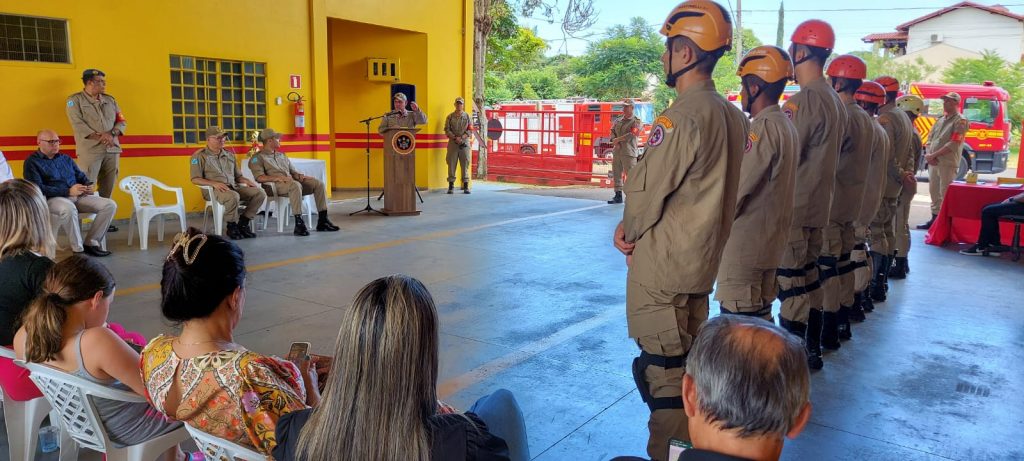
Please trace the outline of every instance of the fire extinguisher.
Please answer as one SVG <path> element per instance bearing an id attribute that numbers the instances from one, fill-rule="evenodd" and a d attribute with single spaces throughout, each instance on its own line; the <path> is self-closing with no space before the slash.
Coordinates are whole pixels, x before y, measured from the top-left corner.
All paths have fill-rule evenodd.
<path id="1" fill-rule="evenodd" d="M 304 135 L 305 131 L 305 122 L 304 101 L 301 95 L 295 92 L 290 92 L 288 95 L 288 100 L 294 103 L 294 117 L 295 135 Z"/>

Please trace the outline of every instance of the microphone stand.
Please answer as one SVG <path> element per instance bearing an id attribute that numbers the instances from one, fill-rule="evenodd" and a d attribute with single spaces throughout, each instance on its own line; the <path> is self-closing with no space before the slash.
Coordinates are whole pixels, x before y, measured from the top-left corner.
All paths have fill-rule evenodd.
<path id="1" fill-rule="evenodd" d="M 360 210 L 350 213 L 349 217 L 363 212 L 374 213 L 384 216 L 387 215 L 383 212 L 374 208 L 371 206 L 370 179 L 370 149 L 371 143 L 370 122 L 374 120 L 386 117 L 389 114 L 385 114 L 380 116 L 372 117 L 359 121 L 360 123 L 364 123 L 366 126 L 366 146 L 365 150 L 366 162 L 366 178 L 367 182 L 366 191 L 366 207 Z"/>

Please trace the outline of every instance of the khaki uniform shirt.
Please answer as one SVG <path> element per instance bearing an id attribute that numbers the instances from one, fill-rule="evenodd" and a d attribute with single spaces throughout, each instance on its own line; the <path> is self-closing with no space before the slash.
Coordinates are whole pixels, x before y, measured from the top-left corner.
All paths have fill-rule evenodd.
<path id="1" fill-rule="evenodd" d="M 226 150 L 216 153 L 209 151 L 207 147 L 197 151 L 191 156 L 190 165 L 190 174 L 191 179 L 199 178 L 224 183 L 232 187 L 237 187 L 242 177 L 240 170 L 237 166 L 234 154 Z"/>
<path id="2" fill-rule="evenodd" d="M 857 221 L 859 225 L 869 226 L 874 220 L 882 200 L 887 176 L 887 166 L 890 160 L 891 152 L 889 137 L 884 128 L 878 123 L 877 119 L 873 119 L 871 124 L 873 131 L 872 153 L 870 161 L 870 165 L 861 207 Z"/>
<path id="3" fill-rule="evenodd" d="M 293 178 L 300 173 L 296 170 L 286 155 L 282 152 L 275 152 L 265 148 L 251 157 L 249 165 L 255 179 L 263 175 L 270 176 L 283 176 Z"/>
<path id="4" fill-rule="evenodd" d="M 902 190 L 902 174 L 908 170 L 906 163 L 907 154 L 912 148 L 912 135 L 915 131 L 907 114 L 891 103 L 879 107 L 878 122 L 885 130 L 889 138 L 893 166 L 900 174 L 887 170 L 887 180 L 885 186 L 884 198 L 895 198 L 899 196 Z"/>
<path id="5" fill-rule="evenodd" d="M 644 156 L 630 172 L 624 190 L 629 198 L 625 204 L 623 220 L 626 241 L 636 243 L 628 276 L 629 280 L 648 288 L 688 294 L 710 293 L 718 270 L 722 251 L 730 232 L 735 213 L 736 197 L 743 153 L 749 130 L 747 117 L 719 94 L 711 80 L 693 85 L 681 94 L 673 104 L 656 119 Z"/>
<path id="6" fill-rule="evenodd" d="M 823 78 L 803 87 L 783 105 L 783 113 L 792 119 L 799 133 L 800 153 L 797 163 L 796 186 L 792 226 L 797 227 L 823 228 L 827 225 L 834 186 L 840 146 L 846 126 L 846 113 L 837 94 Z"/>
<path id="7" fill-rule="evenodd" d="M 836 172 L 835 185 L 830 212 L 830 221 L 841 223 L 849 223 L 858 219 L 863 200 L 866 182 L 869 171 L 874 138 L 873 118 L 851 99 L 844 107 L 848 115 L 846 128 Z"/>
<path id="8" fill-rule="evenodd" d="M 470 135 L 471 120 L 469 114 L 463 111 L 460 117 L 456 112 L 451 112 L 446 118 L 444 128 L 446 136 L 449 138 L 449 142 L 461 146 L 469 146 L 470 142 Z M 461 143 L 455 143 L 454 137 L 464 137 Z"/>
<path id="9" fill-rule="evenodd" d="M 114 97 L 106 94 L 101 94 L 98 101 L 88 95 L 83 91 L 68 96 L 66 104 L 66 114 L 73 130 L 76 144 L 76 151 L 80 153 L 118 153 L 122 152 L 119 139 L 126 128 L 126 121 L 116 121 L 121 111 Z M 99 139 L 87 139 L 88 136 L 94 133 L 109 133 L 115 129 L 119 135 L 113 137 L 113 146 L 107 147 L 100 143 Z"/>
<path id="10" fill-rule="evenodd" d="M 938 158 L 939 165 L 946 166 L 952 166 L 959 165 L 965 136 L 968 127 L 967 122 L 958 112 L 953 114 L 946 115 L 938 119 L 933 127 L 929 136 L 928 149 L 928 153 L 932 153 L 940 149 L 949 142 L 954 142 L 953 149 Z"/>
<path id="11" fill-rule="evenodd" d="M 418 125 L 427 124 L 427 117 L 423 112 L 407 110 L 405 115 L 399 114 L 394 114 L 388 115 L 383 118 L 377 132 L 382 134 L 387 130 L 393 128 L 414 128 Z"/>
<path id="12" fill-rule="evenodd" d="M 621 156 L 638 157 L 638 140 L 637 135 L 639 134 L 642 123 L 639 118 L 635 117 L 628 119 L 623 117 L 612 126 L 611 133 L 612 138 L 616 138 L 621 136 L 628 135 L 623 141 L 614 145 L 613 152 L 613 156 Z"/>
<path id="13" fill-rule="evenodd" d="M 793 211 L 794 183 L 798 145 L 796 129 L 790 120 L 783 115 L 779 106 L 772 105 L 758 113 L 752 120 L 743 158 L 737 196 L 736 213 L 731 233 L 723 252 L 720 274 L 733 270 L 746 271 L 753 269 L 767 270 L 779 267 L 788 237 Z"/>

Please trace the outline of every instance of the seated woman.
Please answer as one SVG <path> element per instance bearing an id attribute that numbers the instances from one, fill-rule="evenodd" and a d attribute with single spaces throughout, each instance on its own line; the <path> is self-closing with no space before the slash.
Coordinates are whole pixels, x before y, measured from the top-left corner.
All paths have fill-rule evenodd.
<path id="1" fill-rule="evenodd" d="M 145 393 L 138 366 L 139 356 L 127 343 L 105 325 L 115 289 L 114 279 L 105 267 L 92 259 L 76 255 L 57 263 L 49 272 L 42 288 L 42 293 L 32 303 L 23 318 L 23 325 L 15 335 L 14 344 L 17 356 L 29 362 L 49 365 L 91 382 L 141 394 Z M 182 423 L 168 420 L 145 402 L 123 402 L 104 399 L 94 399 L 100 418 L 114 444 L 119 447 L 138 444 L 180 428 Z M 191 459 L 176 447 L 165 453 L 162 459 Z"/>
<path id="2" fill-rule="evenodd" d="M 13 179 L 0 184 L 0 346 L 10 347 L 19 324 L 19 320 L 31 302 L 39 293 L 48 270 L 52 267 L 55 244 L 49 220 L 49 213 L 45 199 L 37 186 L 25 180 Z M 15 401 L 31 400 L 42 395 L 28 377 L 28 371 L 5 358 L 0 358 L 0 385 Z"/>
<path id="3" fill-rule="evenodd" d="M 437 401 L 436 386 L 438 371 L 438 320 L 432 296 L 418 280 L 400 274 L 373 281 L 358 293 L 351 308 L 343 314 L 332 368 L 321 403 L 316 408 L 287 414 L 277 424 L 278 444 L 273 453 L 276 460 L 317 460 L 438 461 L 451 459 L 524 461 L 530 459 L 522 413 L 510 391 L 501 390 L 478 401 L 467 414 L 459 414 Z"/>
<path id="4" fill-rule="evenodd" d="M 315 369 L 310 366 L 300 370 L 290 362 L 254 353 L 233 342 L 232 333 L 244 310 L 246 273 L 243 252 L 234 244 L 216 235 L 206 235 L 191 227 L 185 234 L 179 234 L 163 266 L 161 310 L 164 318 L 182 325 L 180 336 L 160 336 L 151 341 L 142 352 L 142 372 L 149 399 L 157 409 L 167 415 L 213 435 L 269 454 L 275 445 L 274 429 L 279 418 L 286 413 L 315 405 L 319 399 Z"/>

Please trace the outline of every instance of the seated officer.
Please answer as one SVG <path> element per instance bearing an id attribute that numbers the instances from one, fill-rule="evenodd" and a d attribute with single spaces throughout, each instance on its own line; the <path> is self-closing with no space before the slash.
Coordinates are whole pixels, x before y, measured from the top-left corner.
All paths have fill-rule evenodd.
<path id="1" fill-rule="evenodd" d="M 227 222 L 227 235 L 232 239 L 253 238 L 257 236 L 250 228 L 250 222 L 266 199 L 266 194 L 252 181 L 242 176 L 231 151 L 224 149 L 226 134 L 219 126 L 209 126 L 206 131 L 207 147 L 194 152 L 190 161 L 191 183 L 201 186 L 212 186 L 214 199 L 225 207 L 225 218 Z M 238 209 L 241 200 L 246 208 L 240 218 Z M 205 189 L 203 195 L 205 199 L 210 200 Z"/>
<path id="2" fill-rule="evenodd" d="M 100 245 L 114 216 L 117 207 L 114 201 L 96 195 L 94 184 L 69 156 L 60 152 L 60 139 L 53 130 L 41 130 L 37 136 L 38 150 L 25 160 L 23 167 L 23 177 L 39 187 L 46 199 L 51 214 L 58 215 L 62 225 L 66 225 L 71 248 L 74 253 L 84 252 L 95 257 L 109 256 L 110 252 L 102 249 Z M 83 242 L 79 224 L 79 212 L 97 214 Z"/>
<path id="3" fill-rule="evenodd" d="M 304 175 L 298 172 L 284 153 L 279 150 L 281 146 L 281 134 L 268 127 L 260 132 L 259 140 L 264 143 L 264 148 L 250 158 L 250 167 L 257 182 L 261 183 L 268 194 L 272 194 L 270 184 L 275 182 L 276 196 L 288 196 L 295 221 L 294 236 L 308 236 L 309 232 L 301 216 L 302 196 L 313 194 L 319 215 L 316 231 L 338 231 L 339 227 L 330 222 L 327 215 L 327 204 L 324 184 L 312 177 Z"/>

